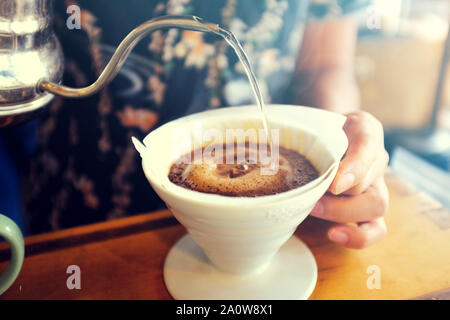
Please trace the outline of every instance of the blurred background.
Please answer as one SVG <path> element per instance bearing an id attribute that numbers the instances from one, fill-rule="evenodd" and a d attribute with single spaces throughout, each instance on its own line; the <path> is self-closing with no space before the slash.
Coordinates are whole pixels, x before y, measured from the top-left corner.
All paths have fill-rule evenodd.
<path id="1" fill-rule="evenodd" d="M 391 167 L 393 171 L 442 202 L 446 207 L 450 208 L 450 110 L 449 34 L 450 0 L 373 0 L 373 5 L 359 18 L 360 30 L 358 37 L 357 54 L 355 62 L 356 75 L 361 94 L 361 104 L 365 110 L 376 116 L 385 125 L 386 145 L 391 157 Z"/>

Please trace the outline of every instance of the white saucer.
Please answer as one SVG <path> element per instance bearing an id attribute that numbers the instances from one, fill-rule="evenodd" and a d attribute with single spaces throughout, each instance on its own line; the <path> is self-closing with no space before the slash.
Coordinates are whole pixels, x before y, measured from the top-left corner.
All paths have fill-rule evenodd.
<path id="1" fill-rule="evenodd" d="M 166 259 L 164 267 L 164 280 L 167 288 L 174 299 L 181 300 L 281 300 L 292 300 L 307 299 L 312 293 L 315 287 L 317 279 L 317 266 L 314 257 L 309 249 L 301 240 L 294 236 L 289 239 L 274 257 L 269 266 L 261 273 L 254 275 L 244 276 L 225 273 L 216 269 L 209 261 L 199 246 L 194 242 L 190 236 L 186 235 L 173 246 Z"/>

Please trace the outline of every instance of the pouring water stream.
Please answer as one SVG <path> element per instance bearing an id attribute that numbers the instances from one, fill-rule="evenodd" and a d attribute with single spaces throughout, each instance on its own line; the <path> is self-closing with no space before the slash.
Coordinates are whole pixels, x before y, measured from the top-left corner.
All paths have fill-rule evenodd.
<path id="1" fill-rule="evenodd" d="M 219 26 L 220 25 L 203 22 L 201 18 L 192 15 L 192 19 L 202 25 L 202 30 L 198 29 L 195 31 L 207 32 L 211 32 L 220 36 L 233 48 L 240 62 L 243 66 L 248 79 L 251 85 L 252 90 L 259 108 L 260 113 L 262 117 L 262 121 L 270 153 L 273 149 L 272 138 L 268 123 L 264 100 L 257 82 L 256 77 L 250 63 L 248 57 L 239 41 L 233 33 Z M 137 139 L 134 136 L 132 139 L 133 143 L 138 151 L 142 156 L 146 146 Z"/>

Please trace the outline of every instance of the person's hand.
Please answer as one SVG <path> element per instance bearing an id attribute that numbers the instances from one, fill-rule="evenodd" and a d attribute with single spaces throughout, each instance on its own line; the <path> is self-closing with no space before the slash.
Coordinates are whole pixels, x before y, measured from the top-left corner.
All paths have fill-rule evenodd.
<path id="1" fill-rule="evenodd" d="M 389 157 L 384 147 L 384 135 L 381 123 L 371 115 L 365 112 L 354 112 L 347 115 L 347 120 L 344 126 L 344 130 L 348 138 L 349 146 L 345 156 L 341 162 L 336 176 L 329 189 L 328 193 L 321 198 L 312 211 L 310 215 L 337 223 L 328 230 L 329 239 L 346 247 L 358 249 L 368 246 L 382 239 L 387 231 L 384 216 L 388 206 L 388 193 L 384 178 L 384 173 Z"/>

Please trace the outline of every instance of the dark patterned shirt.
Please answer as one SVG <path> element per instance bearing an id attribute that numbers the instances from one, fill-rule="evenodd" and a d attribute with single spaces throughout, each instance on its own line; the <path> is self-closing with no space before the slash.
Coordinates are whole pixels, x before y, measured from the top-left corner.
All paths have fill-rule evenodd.
<path id="1" fill-rule="evenodd" d="M 153 32 L 139 43 L 115 80 L 101 93 L 83 100 L 71 100 L 55 99 L 39 120 L 39 149 L 30 161 L 29 175 L 26 184 L 26 212 L 31 233 L 36 233 L 161 209 L 163 205 L 142 174 L 139 156 L 131 144 L 131 136 L 142 138 L 159 125 L 187 114 L 213 108 L 253 103 L 252 91 L 242 68 L 232 50 L 224 40 L 215 35 L 175 29 Z M 66 61 L 64 84 L 77 87 L 85 86 L 95 81 L 123 37 L 137 25 L 151 18 L 169 14 L 196 15 L 233 31 L 241 41 L 252 63 L 267 102 L 287 102 L 285 91 L 292 76 L 306 20 L 337 16 L 359 8 L 367 1 L 319 1 L 285 0 L 132 0 L 122 1 L 100 0 L 55 1 L 55 29 L 64 49 Z M 66 6 L 76 3 L 81 9 L 81 30 L 69 30 L 66 26 Z"/>

